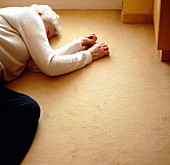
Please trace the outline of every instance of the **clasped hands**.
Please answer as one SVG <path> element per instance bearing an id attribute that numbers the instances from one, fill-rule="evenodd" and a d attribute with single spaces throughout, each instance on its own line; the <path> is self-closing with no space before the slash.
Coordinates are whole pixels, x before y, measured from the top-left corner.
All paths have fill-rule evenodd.
<path id="1" fill-rule="evenodd" d="M 96 43 L 97 39 L 97 36 L 94 34 L 89 34 L 91 35 L 79 38 L 83 47 L 91 53 L 92 59 L 93 61 L 98 59 L 104 56 L 106 56 L 110 54 L 108 45 L 107 45 L 104 43 Z"/>

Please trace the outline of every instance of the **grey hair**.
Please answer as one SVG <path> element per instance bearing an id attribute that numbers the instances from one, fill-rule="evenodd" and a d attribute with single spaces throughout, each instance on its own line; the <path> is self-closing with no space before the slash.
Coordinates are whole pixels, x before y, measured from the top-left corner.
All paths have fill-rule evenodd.
<path id="1" fill-rule="evenodd" d="M 52 23 L 54 25 L 55 29 L 55 33 L 56 35 L 60 35 L 61 33 L 60 18 L 60 16 L 54 12 L 50 6 L 46 5 L 42 5 L 32 4 L 34 5 L 29 6 L 36 11 L 38 13 L 39 13 L 43 21 L 44 20 L 45 20 Z"/>

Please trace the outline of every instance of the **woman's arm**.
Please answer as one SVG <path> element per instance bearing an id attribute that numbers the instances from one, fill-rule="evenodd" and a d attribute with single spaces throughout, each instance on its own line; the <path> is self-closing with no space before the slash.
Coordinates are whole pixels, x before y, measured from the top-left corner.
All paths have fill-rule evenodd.
<path id="1" fill-rule="evenodd" d="M 76 39 L 74 40 L 70 43 L 56 50 L 55 51 L 56 54 L 59 55 L 74 54 L 75 53 L 83 50 L 83 47 L 80 40 Z"/>
<path id="2" fill-rule="evenodd" d="M 64 54 L 68 52 L 63 50 L 68 50 L 65 48 L 60 48 L 58 52 L 52 49 L 47 38 L 45 28 L 43 22 L 39 16 L 35 11 L 30 9 L 31 10 L 28 10 L 19 18 L 18 23 L 18 30 L 20 33 L 28 49 L 33 60 L 40 70 L 46 74 L 51 76 L 55 76 L 68 73 L 76 70 L 83 67 L 88 64 L 92 62 L 92 58 L 90 52 L 88 51 L 81 51 L 77 53 L 69 54 Z M 78 49 L 79 51 L 82 47 L 83 46 L 79 42 L 75 43 L 73 42 L 71 47 L 75 49 L 74 51 L 72 50 L 74 52 Z M 65 56 L 60 56 L 62 54 Z"/>

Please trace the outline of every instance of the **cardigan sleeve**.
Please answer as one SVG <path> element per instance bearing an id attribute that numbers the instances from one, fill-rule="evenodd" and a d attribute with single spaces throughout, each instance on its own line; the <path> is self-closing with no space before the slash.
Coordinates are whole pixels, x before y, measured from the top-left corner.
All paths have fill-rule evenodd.
<path id="1" fill-rule="evenodd" d="M 39 16 L 34 10 L 30 9 L 31 10 L 27 10 L 24 14 L 19 17 L 18 22 L 18 30 L 22 37 L 34 62 L 41 71 L 50 76 L 55 76 L 68 73 L 76 70 L 79 69 L 92 62 L 92 58 L 90 52 L 88 51 L 79 51 L 80 50 L 82 49 L 80 42 L 75 40 L 70 44 L 58 50 L 53 50 L 51 47 L 47 38 L 45 28 L 43 22 Z M 80 52 L 74 53 L 77 51 L 78 51 Z"/>

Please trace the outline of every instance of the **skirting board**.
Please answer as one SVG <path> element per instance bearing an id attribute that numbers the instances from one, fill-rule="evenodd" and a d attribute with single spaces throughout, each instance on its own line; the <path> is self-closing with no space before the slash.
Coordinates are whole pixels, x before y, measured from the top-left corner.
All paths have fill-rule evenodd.
<path id="1" fill-rule="evenodd" d="M 153 15 L 151 14 L 137 14 L 139 13 L 133 14 L 126 14 L 122 13 L 121 16 L 121 21 L 124 23 L 151 23 L 152 25 L 153 21 Z"/>
<path id="2" fill-rule="evenodd" d="M 17 6 L 29 6 L 33 4 L 46 4 L 50 6 L 54 9 L 121 9 L 122 7 L 122 0 L 21 0 L 8 0 L 4 1 L 1 1 L 0 6 L 0 7 Z"/>

